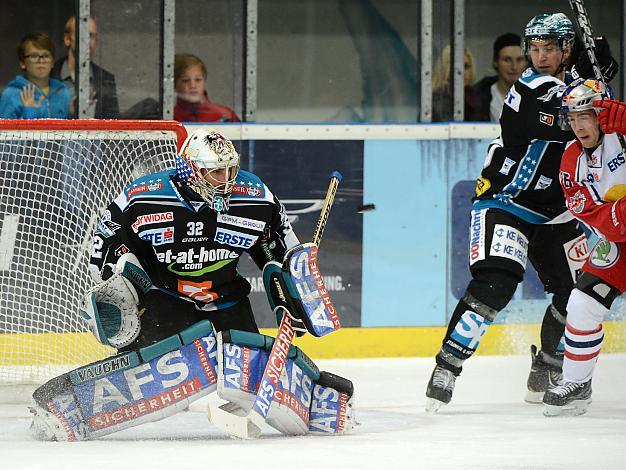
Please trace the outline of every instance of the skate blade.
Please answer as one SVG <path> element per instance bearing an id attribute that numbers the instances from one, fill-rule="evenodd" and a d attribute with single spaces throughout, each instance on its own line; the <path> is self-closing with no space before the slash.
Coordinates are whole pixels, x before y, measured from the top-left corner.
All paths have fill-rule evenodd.
<path id="1" fill-rule="evenodd" d="M 443 406 L 447 404 L 443 402 L 433 398 L 428 398 L 426 403 L 425 410 L 428 413 L 436 413 Z"/>
<path id="2" fill-rule="evenodd" d="M 569 404 L 564 406 L 559 406 L 544 404 L 543 415 L 547 417 L 555 417 L 578 416 L 585 414 L 590 403 L 591 403 L 591 399 L 584 400 L 576 400 Z"/>
<path id="3" fill-rule="evenodd" d="M 524 398 L 525 403 L 536 404 L 542 404 L 543 402 L 543 397 L 545 392 L 538 392 L 528 390 Z"/>

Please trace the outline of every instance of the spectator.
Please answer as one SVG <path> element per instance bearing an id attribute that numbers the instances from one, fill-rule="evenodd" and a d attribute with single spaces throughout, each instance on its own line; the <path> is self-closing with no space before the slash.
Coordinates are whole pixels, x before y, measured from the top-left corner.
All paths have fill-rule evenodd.
<path id="1" fill-rule="evenodd" d="M 87 111 L 87 117 L 94 117 L 100 119 L 114 119 L 119 117 L 119 108 L 114 75 L 97 65 L 91 59 L 90 69 L 91 104 Z M 76 21 L 74 15 L 66 21 L 63 39 L 67 50 L 67 56 L 60 59 L 55 63 L 52 76 L 60 79 L 67 84 L 70 89 L 74 91 L 75 79 L 75 56 L 76 52 L 75 45 L 76 41 L 75 26 Z M 90 57 L 93 58 L 95 53 L 97 36 L 97 28 L 94 18 L 89 19 L 89 41 Z"/>
<path id="2" fill-rule="evenodd" d="M 444 47 L 440 56 L 434 66 L 432 90 L 433 92 L 433 121 L 438 122 L 449 121 L 453 120 L 453 90 L 451 78 L 452 73 L 451 60 L 451 48 L 449 45 Z M 472 86 L 475 74 L 473 56 L 469 50 L 465 48 L 464 63 L 464 120 L 468 121 L 472 121 L 476 120 L 476 100 Z"/>
<path id="3" fill-rule="evenodd" d="M 60 81 L 50 77 L 54 58 L 54 46 L 50 38 L 44 33 L 32 32 L 23 37 L 17 48 L 19 63 L 24 73 L 15 77 L 7 86 L 0 97 L 0 117 L 12 119 L 59 118 L 70 118 L 71 91 Z"/>
<path id="4" fill-rule="evenodd" d="M 478 108 L 476 120 L 498 122 L 504 102 L 505 97 L 511 87 L 519 78 L 522 72 L 526 67 L 526 59 L 521 48 L 521 39 L 519 35 L 511 33 L 506 33 L 496 38 L 493 45 L 493 67 L 498 75 L 484 77 L 474 87 Z"/>
<path id="5" fill-rule="evenodd" d="M 174 119 L 183 122 L 240 122 L 239 118 L 232 109 L 224 105 L 215 103 L 210 100 L 205 89 L 207 70 L 203 62 L 197 57 L 191 54 L 176 54 L 174 71 L 175 89 L 178 97 L 174 109 Z"/>

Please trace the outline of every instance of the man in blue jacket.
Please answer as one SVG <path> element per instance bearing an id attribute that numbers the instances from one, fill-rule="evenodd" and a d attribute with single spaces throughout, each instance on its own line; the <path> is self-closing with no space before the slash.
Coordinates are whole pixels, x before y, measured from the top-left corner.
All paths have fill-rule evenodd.
<path id="1" fill-rule="evenodd" d="M 18 45 L 18 57 L 20 65 L 24 73 L 15 77 L 7 86 L 0 97 L 0 117 L 11 119 L 64 118 L 69 118 L 72 93 L 68 87 L 60 81 L 50 77 L 54 60 L 54 46 L 50 38 L 42 33 L 34 32 L 26 35 Z"/>

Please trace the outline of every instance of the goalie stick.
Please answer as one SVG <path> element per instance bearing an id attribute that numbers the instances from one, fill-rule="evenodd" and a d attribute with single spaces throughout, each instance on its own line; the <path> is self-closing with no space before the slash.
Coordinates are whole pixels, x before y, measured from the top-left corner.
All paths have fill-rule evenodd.
<path id="1" fill-rule="evenodd" d="M 283 307 L 276 307 L 283 310 L 283 314 L 276 338 L 272 347 L 253 406 L 247 414 L 242 416 L 234 414 L 230 402 L 220 407 L 210 403 L 208 407 L 208 413 L 209 421 L 232 436 L 242 439 L 254 439 L 259 437 L 261 433 L 261 427 L 266 419 L 283 371 L 295 333 L 292 324 L 292 314 Z M 332 171 L 328 189 L 312 239 L 313 243 L 319 247 L 338 186 L 343 176 L 337 171 Z"/>
<path id="2" fill-rule="evenodd" d="M 608 86 L 604 78 L 595 54 L 595 42 L 591 25 L 583 0 L 569 0 L 570 6 L 572 10 L 582 38 L 584 46 L 588 56 L 594 72 L 594 78 L 603 83 L 606 87 Z M 623 136 L 618 133 L 618 139 L 623 152 L 626 154 L 626 143 Z"/>

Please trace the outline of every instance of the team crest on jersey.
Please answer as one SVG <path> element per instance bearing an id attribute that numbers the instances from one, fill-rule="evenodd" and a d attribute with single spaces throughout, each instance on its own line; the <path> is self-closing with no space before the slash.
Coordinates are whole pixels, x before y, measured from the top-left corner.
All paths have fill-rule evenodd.
<path id="1" fill-rule="evenodd" d="M 550 126 L 554 125 L 554 116 L 550 114 L 539 112 L 539 121 L 543 124 Z"/>
<path id="2" fill-rule="evenodd" d="M 604 240 L 600 240 L 593 249 L 589 257 L 589 263 L 593 266 L 600 269 L 604 269 L 612 267 L 618 260 L 620 256 L 620 249 L 617 244 Z"/>
<path id="3" fill-rule="evenodd" d="M 574 195 L 569 198 L 568 204 L 568 208 L 573 212 L 577 214 L 583 213 L 582 212 L 585 204 L 586 198 L 581 191 L 577 191 Z"/>

